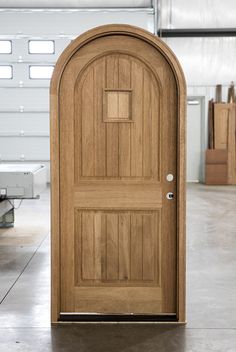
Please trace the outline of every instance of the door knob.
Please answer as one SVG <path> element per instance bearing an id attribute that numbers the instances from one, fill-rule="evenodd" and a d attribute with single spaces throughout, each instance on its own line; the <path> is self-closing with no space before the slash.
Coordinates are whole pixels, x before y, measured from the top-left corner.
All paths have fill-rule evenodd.
<path id="1" fill-rule="evenodd" d="M 170 192 L 169 191 L 166 195 L 166 197 L 168 200 L 172 200 L 174 197 L 174 193 Z"/>
<path id="2" fill-rule="evenodd" d="M 167 174 L 166 179 L 169 183 L 170 182 L 173 181 L 174 177 L 173 174 Z"/>

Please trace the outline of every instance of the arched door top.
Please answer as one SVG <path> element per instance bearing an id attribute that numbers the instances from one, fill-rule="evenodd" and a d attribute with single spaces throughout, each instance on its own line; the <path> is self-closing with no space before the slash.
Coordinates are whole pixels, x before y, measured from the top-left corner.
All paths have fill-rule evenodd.
<path id="1" fill-rule="evenodd" d="M 186 92 L 186 85 L 184 75 L 181 67 L 177 58 L 170 48 L 158 37 L 154 37 L 151 33 L 141 28 L 128 25 L 118 24 L 106 25 L 97 27 L 86 32 L 81 35 L 74 40 L 63 52 L 59 58 L 55 67 L 51 82 L 51 94 L 56 94 L 58 89 L 63 71 L 65 67 L 74 54 L 82 47 L 97 38 L 117 34 L 132 36 L 140 39 L 150 44 L 154 47 L 165 57 L 169 64 L 171 66 L 175 76 L 179 93 L 179 95 L 185 96 Z"/>

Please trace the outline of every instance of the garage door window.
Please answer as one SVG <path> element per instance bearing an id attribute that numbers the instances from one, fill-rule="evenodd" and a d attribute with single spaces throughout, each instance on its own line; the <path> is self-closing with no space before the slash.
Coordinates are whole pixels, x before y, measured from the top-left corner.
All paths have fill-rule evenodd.
<path id="1" fill-rule="evenodd" d="M 12 79 L 13 77 L 13 69 L 11 65 L 0 65 L 0 79 Z"/>
<path id="2" fill-rule="evenodd" d="M 0 54 L 11 54 L 12 52 L 12 42 L 9 40 L 0 40 Z"/>
<path id="3" fill-rule="evenodd" d="M 29 54 L 54 54 L 55 52 L 55 44 L 53 40 L 30 40 L 28 43 L 28 48 Z"/>
<path id="4" fill-rule="evenodd" d="M 31 65 L 29 68 L 29 75 L 30 79 L 51 79 L 51 77 L 53 72 L 54 66 L 52 65 L 44 65 L 46 66 L 42 65 Z"/>

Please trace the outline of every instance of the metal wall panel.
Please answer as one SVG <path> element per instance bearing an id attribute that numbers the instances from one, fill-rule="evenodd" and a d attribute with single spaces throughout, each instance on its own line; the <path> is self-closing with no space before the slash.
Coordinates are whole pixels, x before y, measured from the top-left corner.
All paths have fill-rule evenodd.
<path id="1" fill-rule="evenodd" d="M 43 134 L 49 136 L 49 113 L 0 113 L 0 136 L 4 134 L 5 135 L 12 135 L 12 134 L 21 136 L 25 135 L 37 135 L 37 134 L 41 135 Z"/>
<path id="2" fill-rule="evenodd" d="M 43 111 L 49 112 L 49 88 L 33 88 L 35 89 L 27 88 L 0 88 L 0 112 L 16 112 L 21 110 L 33 112 L 36 111 L 44 112 Z"/>
<path id="3" fill-rule="evenodd" d="M 97 8 L 104 8 L 128 7 L 139 8 L 139 7 L 143 8 L 152 6 L 152 0 L 65 0 L 55 0 L 51 1 L 47 0 L 20 0 L 22 1 L 16 0 L 0 0 L 0 7 L 15 8 L 92 8 L 96 7 Z"/>
<path id="4" fill-rule="evenodd" d="M 229 85 L 236 75 L 236 67 L 235 63 L 236 51 L 236 37 L 214 37 L 208 38 L 166 38 L 165 41 L 170 46 L 177 56 L 183 68 L 188 85 L 203 86 L 213 86 L 217 84 Z"/>
<path id="5" fill-rule="evenodd" d="M 236 8 L 236 4 L 235 0 L 207 0 L 209 1 L 203 0 L 192 1 L 186 0 L 166 0 L 161 2 L 161 17 L 159 23 L 162 28 L 170 29 L 173 28 L 177 29 L 178 28 L 235 28 Z"/>
<path id="6" fill-rule="evenodd" d="M 41 161 L 45 160 L 48 161 L 50 157 L 49 141 L 49 137 L 2 137 L 1 135 L 0 142 L 0 160 L 3 161 Z"/>

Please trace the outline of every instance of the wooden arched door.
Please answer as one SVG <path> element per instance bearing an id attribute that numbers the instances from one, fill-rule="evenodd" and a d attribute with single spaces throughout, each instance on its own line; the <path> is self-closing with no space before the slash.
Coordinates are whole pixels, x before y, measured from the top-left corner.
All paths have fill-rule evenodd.
<path id="1" fill-rule="evenodd" d="M 154 316 L 159 319 L 184 321 L 184 122 L 185 87 L 182 72 L 175 57 L 160 39 L 140 29 L 121 25 L 110 25 L 97 28 L 77 38 L 64 52 L 56 65 L 51 88 L 52 201 L 52 226 L 53 286 L 52 291 L 53 321 L 84 317 L 82 313 L 114 315 L 138 315 L 140 319 Z"/>

